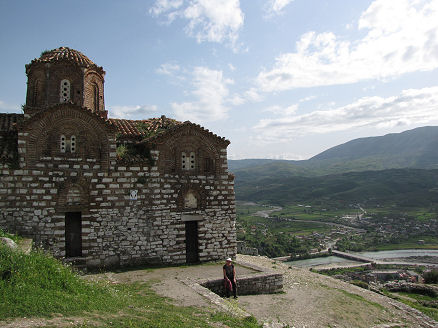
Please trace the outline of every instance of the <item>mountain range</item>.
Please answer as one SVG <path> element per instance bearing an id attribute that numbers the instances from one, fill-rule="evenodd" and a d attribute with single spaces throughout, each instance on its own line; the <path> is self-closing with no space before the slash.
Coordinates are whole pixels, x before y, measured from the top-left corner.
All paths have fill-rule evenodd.
<path id="1" fill-rule="evenodd" d="M 438 190 L 438 126 L 428 126 L 382 136 L 356 139 L 329 149 L 307 160 L 301 161 L 259 159 L 229 160 L 229 170 L 235 174 L 236 198 L 241 199 L 283 204 L 297 201 L 326 200 L 369 202 L 373 200 L 377 202 L 389 202 L 413 206 L 420 203 L 424 206 L 438 201 L 436 190 Z"/>

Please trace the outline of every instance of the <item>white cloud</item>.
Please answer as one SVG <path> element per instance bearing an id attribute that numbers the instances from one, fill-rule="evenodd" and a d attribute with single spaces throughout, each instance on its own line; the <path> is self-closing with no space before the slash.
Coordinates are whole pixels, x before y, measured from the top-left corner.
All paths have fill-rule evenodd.
<path id="1" fill-rule="evenodd" d="M 183 2 L 183 0 L 156 0 L 153 6 L 154 7 L 151 7 L 149 11 L 152 15 L 159 16 L 159 15 L 169 11 L 173 11 L 178 9 L 182 6 Z M 168 16 L 168 17 L 171 22 L 174 18 L 171 19 L 172 16 Z"/>
<path id="2" fill-rule="evenodd" d="M 302 87 L 309 87 L 355 83 L 361 80 L 394 78 L 402 74 L 419 71 L 429 71 L 438 67 L 438 0 L 399 0 L 395 1 L 381 0 L 375 0 L 361 16 L 358 22 L 358 30 L 367 32 L 363 38 L 353 41 L 346 40 L 330 32 L 317 33 L 311 31 L 302 35 L 296 46 L 296 52 L 285 53 L 278 56 L 272 69 L 261 71 L 257 78 L 258 87 L 267 92 L 272 92 Z"/>
<path id="3" fill-rule="evenodd" d="M 282 11 L 284 8 L 285 7 L 293 1 L 294 0 L 269 0 L 266 7 L 266 10 L 269 15 L 277 14 L 277 15 L 282 13 Z"/>
<path id="4" fill-rule="evenodd" d="M 273 106 L 271 106 L 263 110 L 265 112 L 270 112 L 276 115 L 285 116 L 289 116 L 293 114 L 295 114 L 298 109 L 298 105 L 296 104 L 285 107 L 283 107 L 275 105 Z"/>
<path id="5" fill-rule="evenodd" d="M 299 101 L 300 103 L 310 101 L 318 97 L 314 96 L 309 96 L 304 98 L 299 99 Z"/>
<path id="6" fill-rule="evenodd" d="M 179 65 L 172 63 L 165 63 L 161 65 L 160 66 L 156 71 L 159 74 L 173 76 L 178 72 L 180 71 L 180 69 Z"/>
<path id="7" fill-rule="evenodd" d="M 0 101 L 0 111 L 3 112 L 16 113 L 20 112 L 20 107 L 19 105 L 15 105 L 9 104 L 1 100 Z"/>
<path id="8" fill-rule="evenodd" d="M 227 113 L 229 109 L 226 104 L 229 93 L 228 85 L 233 84 L 233 80 L 224 78 L 222 71 L 213 70 L 206 67 L 195 67 L 195 68 L 192 74 L 192 84 L 193 88 L 191 92 L 192 96 L 194 96 L 196 100 L 192 102 L 174 103 L 171 105 L 177 118 L 181 120 L 188 120 L 196 122 L 203 122 L 219 120 L 227 117 Z"/>
<path id="9" fill-rule="evenodd" d="M 243 96 L 243 97 L 249 101 L 254 102 L 258 102 L 262 100 L 263 98 L 257 90 L 256 88 L 251 88 L 245 92 Z"/>
<path id="10" fill-rule="evenodd" d="M 243 25 L 244 19 L 244 15 L 240 8 L 240 4 L 239 0 L 189 0 L 183 1 L 157 0 L 153 6 L 149 11 L 153 16 L 165 16 L 170 23 L 177 17 L 188 21 L 185 30 L 186 34 L 197 39 L 199 43 L 206 41 L 211 42 L 224 43 L 228 43 L 235 49 L 239 31 Z"/>
<path id="11" fill-rule="evenodd" d="M 112 106 L 110 110 L 111 116 L 116 118 L 135 119 L 145 119 L 149 118 L 154 115 L 156 115 L 157 109 L 156 105 L 138 105 L 134 106 Z"/>
<path id="12" fill-rule="evenodd" d="M 364 97 L 348 105 L 330 110 L 320 110 L 301 115 L 285 115 L 279 118 L 260 120 L 255 129 L 260 134 L 260 139 L 269 142 L 288 141 L 292 138 L 304 135 L 320 134 L 366 127 L 371 127 L 382 129 L 412 125 L 420 126 L 438 120 L 438 86 L 428 88 L 403 90 L 398 96 L 388 97 Z"/>

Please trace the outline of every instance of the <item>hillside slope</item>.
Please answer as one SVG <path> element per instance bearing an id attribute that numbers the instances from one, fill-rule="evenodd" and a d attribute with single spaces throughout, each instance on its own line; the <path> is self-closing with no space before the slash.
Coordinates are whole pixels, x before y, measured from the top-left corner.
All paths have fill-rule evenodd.
<path id="1" fill-rule="evenodd" d="M 357 171 L 380 170 L 401 168 L 438 169 L 438 126 L 429 126 L 383 136 L 356 139 L 329 149 L 307 160 L 297 161 L 258 159 L 236 160 L 229 160 L 229 170 L 238 175 L 246 173 L 257 176 L 275 175 L 284 176 L 296 175 L 301 176 L 313 176 Z"/>
<path id="2" fill-rule="evenodd" d="M 329 149 L 311 158 L 308 162 L 311 163 L 321 162 L 328 163 L 355 162 L 359 161 L 363 163 L 367 161 L 370 165 L 374 164 L 383 168 L 399 168 L 404 167 L 427 168 L 438 168 L 438 127 L 429 126 L 406 131 L 401 133 L 396 133 L 378 137 L 372 137 L 356 139 Z"/>
<path id="3" fill-rule="evenodd" d="M 400 206 L 427 206 L 438 201 L 438 170 L 402 169 L 394 169 L 390 170 L 355 172 L 314 177 L 292 176 L 287 176 L 281 173 L 268 176 L 258 176 L 243 172 L 236 175 L 236 198 L 240 200 L 266 201 L 272 204 L 284 205 L 296 202 L 312 202 L 318 200 L 342 202 L 348 204 L 354 202 L 366 204 L 396 204 Z"/>

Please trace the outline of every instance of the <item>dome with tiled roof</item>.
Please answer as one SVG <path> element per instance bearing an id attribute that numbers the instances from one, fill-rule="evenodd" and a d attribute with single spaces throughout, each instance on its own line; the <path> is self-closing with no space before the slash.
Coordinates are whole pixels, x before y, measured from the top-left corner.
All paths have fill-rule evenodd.
<path id="1" fill-rule="evenodd" d="M 69 62 L 78 65 L 78 66 L 87 68 L 94 67 L 98 66 L 86 56 L 80 52 L 76 50 L 66 47 L 61 47 L 59 48 L 43 52 L 39 58 L 35 58 L 30 64 L 31 65 L 35 63 L 50 63 L 65 62 Z"/>

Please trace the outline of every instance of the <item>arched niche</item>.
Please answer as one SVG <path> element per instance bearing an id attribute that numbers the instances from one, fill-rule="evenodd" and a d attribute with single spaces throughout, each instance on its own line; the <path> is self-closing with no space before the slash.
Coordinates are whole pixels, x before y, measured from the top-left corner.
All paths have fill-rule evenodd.
<path id="1" fill-rule="evenodd" d="M 178 210 L 183 211 L 192 211 L 201 210 L 205 209 L 206 205 L 206 196 L 205 191 L 201 189 L 198 185 L 186 185 L 181 188 L 178 197 L 177 202 L 177 206 Z"/>
<path id="2" fill-rule="evenodd" d="M 56 206 L 59 212 L 70 212 L 74 211 L 83 212 L 87 212 L 89 205 L 89 187 L 88 182 L 84 179 L 80 179 L 73 181 L 69 181 L 58 186 L 58 197 Z"/>

